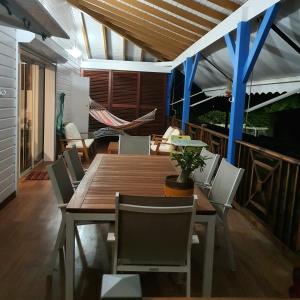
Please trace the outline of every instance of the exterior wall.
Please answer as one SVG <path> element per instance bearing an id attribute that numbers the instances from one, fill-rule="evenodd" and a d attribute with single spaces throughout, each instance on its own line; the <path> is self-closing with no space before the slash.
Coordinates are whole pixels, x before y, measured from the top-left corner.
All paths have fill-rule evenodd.
<path id="1" fill-rule="evenodd" d="M 74 65 L 69 62 L 68 62 L 64 64 L 58 64 L 57 66 L 56 81 L 56 107 L 59 108 L 59 98 L 61 93 L 65 93 L 64 112 L 64 122 L 71 122 L 72 120 L 72 111 L 71 106 L 72 102 L 71 98 L 72 86 L 72 75 L 76 74 L 77 75 L 81 74 L 80 73 L 80 69 Z"/>
<path id="2" fill-rule="evenodd" d="M 16 189 L 15 183 L 16 174 L 15 170 L 16 160 L 16 140 L 17 136 L 16 131 L 17 117 L 16 95 L 17 83 L 16 60 L 16 30 L 2 26 L 0 26 L 0 91 L 6 91 L 6 95 L 0 95 L 0 203 L 12 194 Z"/>

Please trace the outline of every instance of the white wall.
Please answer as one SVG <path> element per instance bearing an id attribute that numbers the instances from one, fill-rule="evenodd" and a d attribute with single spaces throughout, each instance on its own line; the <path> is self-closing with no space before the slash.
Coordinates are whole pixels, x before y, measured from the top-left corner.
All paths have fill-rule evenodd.
<path id="1" fill-rule="evenodd" d="M 59 107 L 59 98 L 61 93 L 65 93 L 65 99 L 64 114 L 63 118 L 64 122 L 71 122 L 72 120 L 72 106 L 71 108 L 72 102 L 71 98 L 72 88 L 72 76 L 75 75 L 79 75 L 80 73 L 80 69 L 73 64 L 69 63 L 62 64 L 58 64 L 57 66 L 56 87 L 56 103 L 57 110 Z"/>
<path id="2" fill-rule="evenodd" d="M 9 196 L 16 190 L 15 185 L 16 146 L 16 117 L 17 113 L 16 104 L 16 90 L 17 86 L 16 75 L 16 30 L 2 26 L 0 26 L 0 90 L 2 89 L 6 91 L 6 95 L 0 97 L 0 203 Z"/>

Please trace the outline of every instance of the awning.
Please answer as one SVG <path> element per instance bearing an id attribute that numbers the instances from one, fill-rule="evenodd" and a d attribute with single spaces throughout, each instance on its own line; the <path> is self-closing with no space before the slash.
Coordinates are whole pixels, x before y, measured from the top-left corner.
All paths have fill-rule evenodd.
<path id="1" fill-rule="evenodd" d="M 20 29 L 27 30 L 40 35 L 44 37 L 49 37 L 53 36 L 70 39 L 68 35 L 64 30 L 50 14 L 46 9 L 39 1 L 35 0 L 0 0 L 0 23 L 4 25 Z"/>

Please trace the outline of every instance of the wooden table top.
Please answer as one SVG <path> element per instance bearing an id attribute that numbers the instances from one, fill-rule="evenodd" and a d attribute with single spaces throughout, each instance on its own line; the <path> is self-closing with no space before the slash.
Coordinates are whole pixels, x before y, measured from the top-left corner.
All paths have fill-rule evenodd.
<path id="1" fill-rule="evenodd" d="M 115 213 L 115 193 L 120 192 L 121 194 L 136 195 L 147 195 L 160 196 L 164 195 L 164 183 L 166 175 L 179 174 L 168 156 L 123 155 L 97 154 L 84 177 L 76 190 L 67 207 L 67 211 L 78 212 L 88 212 Z M 206 197 L 196 186 L 195 193 L 198 197 L 198 201 L 197 214 L 216 214 L 215 210 Z"/>

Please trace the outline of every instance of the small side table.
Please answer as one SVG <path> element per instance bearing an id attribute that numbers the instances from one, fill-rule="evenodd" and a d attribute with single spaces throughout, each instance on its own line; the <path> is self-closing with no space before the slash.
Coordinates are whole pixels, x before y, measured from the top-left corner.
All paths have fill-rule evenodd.
<path id="1" fill-rule="evenodd" d="M 118 142 L 110 142 L 108 146 L 107 153 L 110 154 L 118 154 Z"/>

